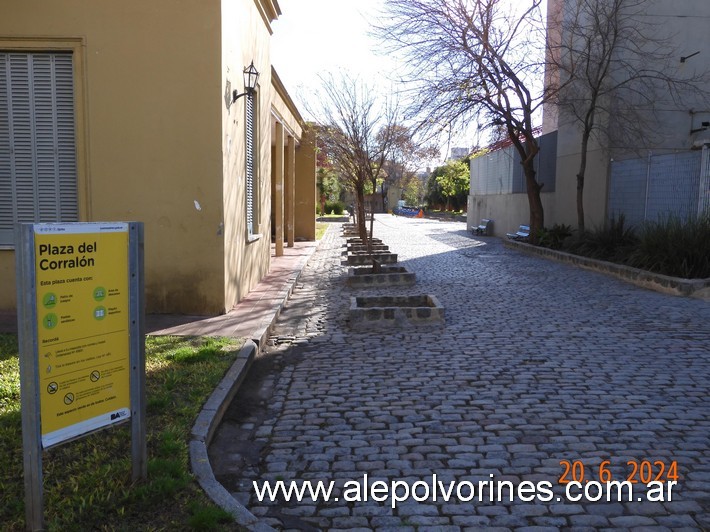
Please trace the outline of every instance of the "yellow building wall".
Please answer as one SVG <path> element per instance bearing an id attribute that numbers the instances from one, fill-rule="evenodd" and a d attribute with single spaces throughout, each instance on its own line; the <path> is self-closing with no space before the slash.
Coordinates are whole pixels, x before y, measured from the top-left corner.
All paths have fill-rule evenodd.
<path id="1" fill-rule="evenodd" d="M 248 293 L 268 271 L 270 260 L 270 212 L 269 206 L 271 191 L 271 143 L 270 110 L 273 93 L 271 86 L 270 29 L 265 22 L 254 0 L 223 0 L 222 5 L 222 30 L 221 77 L 223 90 L 244 92 L 243 69 L 253 61 L 255 68 L 260 72 L 255 103 L 257 124 L 256 129 L 257 155 L 254 179 L 257 201 L 260 206 L 255 214 L 258 224 L 258 237 L 250 240 L 246 226 L 245 97 L 240 98 L 230 106 L 223 102 L 221 115 L 222 123 L 222 151 L 225 176 L 223 184 L 223 211 L 228 214 L 224 221 L 224 267 L 223 290 L 228 310 Z"/>
<path id="2" fill-rule="evenodd" d="M 315 135 L 313 129 L 304 129 L 300 145 L 296 151 L 296 182 L 295 213 L 295 238 L 310 241 L 315 240 L 316 175 L 316 152 Z"/>
<path id="3" fill-rule="evenodd" d="M 3 0 L 3 15 L 0 19 L 0 49 L 74 50 L 80 220 L 137 220 L 145 223 L 145 277 L 147 312 L 214 314 L 230 310 L 268 271 L 270 260 L 271 133 L 274 111 L 281 115 L 280 120 L 300 136 L 300 124 L 293 111 L 283 100 L 286 89 L 273 87 L 270 48 L 271 22 L 278 14 L 278 5 L 268 0 L 202 0 L 196 3 L 177 0 L 124 0 L 112 3 L 83 0 Z M 230 91 L 244 92 L 242 71 L 252 60 L 261 74 L 257 94 L 257 159 L 255 180 L 259 205 L 257 212 L 259 238 L 248 238 L 246 230 L 244 97 L 231 104 Z M 16 308 L 14 250 L 0 250 L 0 309 Z"/>
<path id="4" fill-rule="evenodd" d="M 173 0 L 124 0 L 120 2 L 3 0 L 0 37 L 4 49 L 11 40 L 15 48 L 63 49 L 65 41 L 78 40 L 82 53 L 75 55 L 78 69 L 77 134 L 79 157 L 79 199 L 82 220 L 137 220 L 145 223 L 145 259 L 147 310 L 153 312 L 215 313 L 225 309 L 224 290 L 222 173 L 220 108 L 224 108 L 219 0 L 180 3 Z M 3 249 L 0 253 L 0 309 L 15 308 L 14 251 Z"/>

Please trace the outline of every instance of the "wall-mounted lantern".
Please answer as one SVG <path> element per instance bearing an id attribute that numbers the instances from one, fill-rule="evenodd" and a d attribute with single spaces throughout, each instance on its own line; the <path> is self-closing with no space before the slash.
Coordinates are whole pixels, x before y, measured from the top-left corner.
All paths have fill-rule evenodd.
<path id="1" fill-rule="evenodd" d="M 250 65 L 243 70 L 245 92 L 238 94 L 238 90 L 234 90 L 232 96 L 232 104 L 240 97 L 246 95 L 252 95 L 256 87 L 259 76 L 259 73 L 254 66 L 253 60 Z"/>

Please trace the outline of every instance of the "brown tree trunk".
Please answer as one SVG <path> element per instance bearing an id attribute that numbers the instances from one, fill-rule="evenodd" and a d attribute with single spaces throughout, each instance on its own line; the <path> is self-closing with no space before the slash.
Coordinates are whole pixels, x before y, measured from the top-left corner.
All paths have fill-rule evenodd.
<path id="1" fill-rule="evenodd" d="M 356 194 L 356 203 L 357 219 L 356 221 L 359 235 L 363 242 L 367 244 L 369 241 L 367 236 L 367 232 L 365 222 L 364 194 L 363 187 L 358 187 Z"/>
<path id="2" fill-rule="evenodd" d="M 587 159 L 588 144 L 590 136 L 591 126 L 584 130 L 582 139 L 580 163 L 579 171 L 577 175 L 577 187 L 576 196 L 578 227 L 579 234 L 582 235 L 585 231 L 585 220 L 583 198 Z"/>
<path id="3" fill-rule="evenodd" d="M 536 180 L 536 172 L 531 158 L 523 163 L 523 168 L 526 181 L 527 193 L 529 205 L 530 217 L 529 221 L 530 231 L 529 242 L 532 244 L 537 244 L 540 231 L 544 228 L 544 211 L 541 199 L 540 192 L 542 187 Z"/>

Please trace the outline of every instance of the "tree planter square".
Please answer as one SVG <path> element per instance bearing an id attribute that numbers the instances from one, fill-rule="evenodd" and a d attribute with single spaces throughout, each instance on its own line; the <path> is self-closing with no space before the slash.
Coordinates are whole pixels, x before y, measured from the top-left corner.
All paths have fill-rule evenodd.
<path id="1" fill-rule="evenodd" d="M 351 327 L 367 329 L 373 326 L 394 327 L 433 325 L 444 325 L 444 309 L 434 295 L 423 295 L 397 296 L 375 296 L 351 297 L 351 303 L 349 311 Z"/>
<path id="2" fill-rule="evenodd" d="M 366 267 L 348 268 L 347 285 L 353 287 L 368 287 L 391 286 L 412 286 L 416 281 L 414 272 L 409 271 L 407 268 L 400 266 L 382 266 L 380 272 L 375 273 L 373 267 Z"/>
<path id="3" fill-rule="evenodd" d="M 393 264 L 397 262 L 398 255 L 388 252 L 367 254 L 366 252 L 358 253 L 348 254 L 346 258 L 345 265 L 350 266 L 371 266 L 373 259 L 382 264 Z"/>

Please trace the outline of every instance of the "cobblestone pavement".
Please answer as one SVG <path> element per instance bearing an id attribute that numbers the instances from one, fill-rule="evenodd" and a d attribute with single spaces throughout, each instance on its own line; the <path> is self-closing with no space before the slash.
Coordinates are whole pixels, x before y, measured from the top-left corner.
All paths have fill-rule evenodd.
<path id="1" fill-rule="evenodd" d="M 710 530 L 710 303 L 656 293 L 592 272 L 507 250 L 497 239 L 472 237 L 463 224 L 378 216 L 374 233 L 399 254 L 399 263 L 416 272 L 417 284 L 409 288 L 347 289 L 341 264 L 344 240 L 332 226 L 303 273 L 277 324 L 274 345 L 258 358 L 248 382 L 232 404 L 209 453 L 217 477 L 252 512 L 277 529 L 555 530 Z M 349 331 L 346 315 L 351 294 L 436 294 L 446 309 L 446 327 Z M 578 462 L 566 478 L 580 478 L 582 465 L 586 480 L 624 480 L 633 473 L 633 463 L 644 464 L 634 478 L 667 477 L 673 461 L 677 461 L 678 484 L 672 489 L 672 501 L 648 502 L 636 483 L 632 501 L 567 499 L 559 480 L 566 468 L 559 461 Z M 476 499 L 456 502 L 456 487 L 449 501 L 439 492 L 436 500 L 346 502 L 348 481 L 420 482 L 417 498 L 424 499 L 434 473 L 446 489 L 451 481 L 472 482 Z M 336 481 L 332 496 L 340 500 L 258 502 L 251 480 Z M 504 502 L 491 502 L 479 482 L 511 482 L 503 485 Z M 553 493 L 517 491 L 526 482 L 548 482 Z M 514 498 L 509 500 L 507 486 L 513 486 Z"/>

